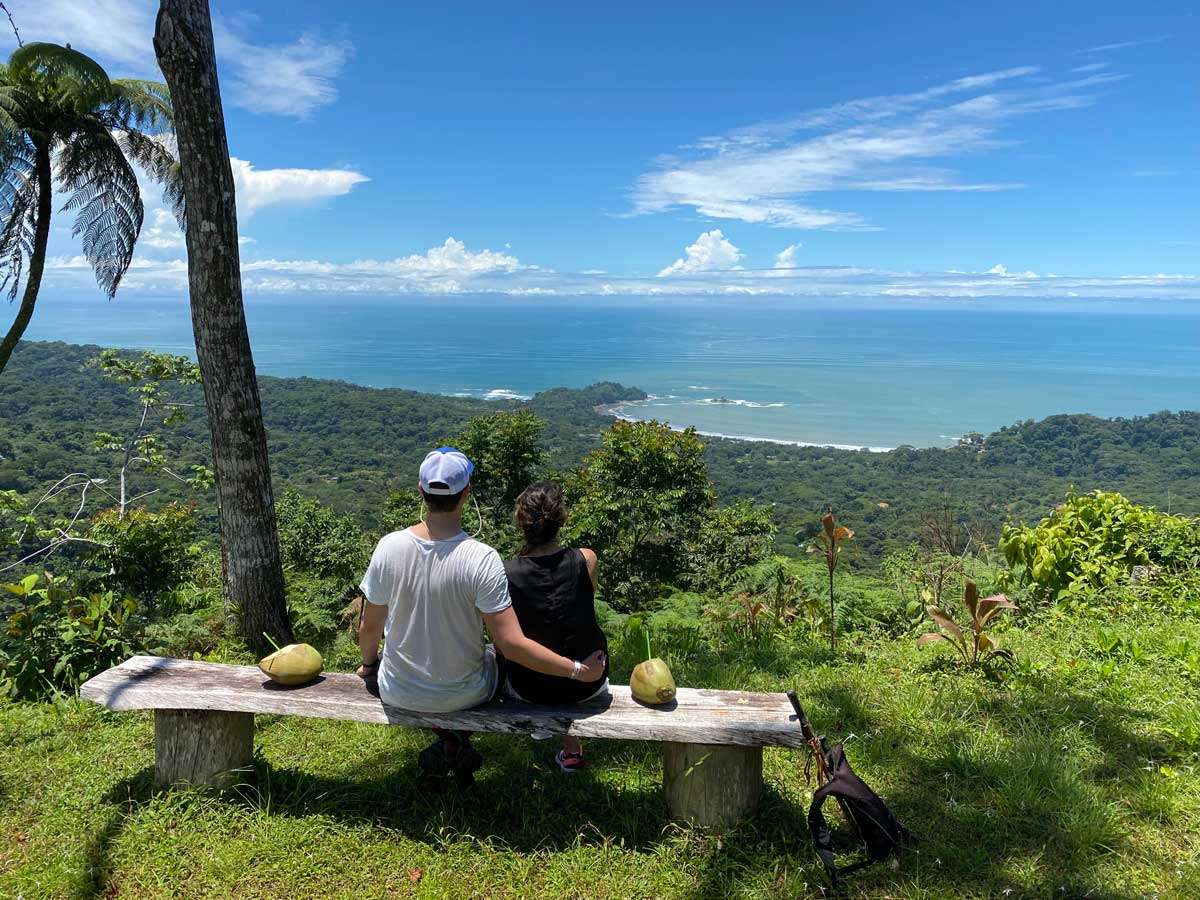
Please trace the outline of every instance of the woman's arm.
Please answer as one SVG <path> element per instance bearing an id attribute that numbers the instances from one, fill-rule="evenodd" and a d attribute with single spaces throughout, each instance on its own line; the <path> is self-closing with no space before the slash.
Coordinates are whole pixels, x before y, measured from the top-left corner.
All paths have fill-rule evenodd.
<path id="1" fill-rule="evenodd" d="M 580 663 L 558 654 L 525 636 L 515 613 L 511 606 L 497 613 L 483 613 L 483 619 L 497 647 L 506 658 L 529 669 L 544 674 L 569 678 L 574 677 L 583 682 L 594 682 L 603 677 L 605 665 L 605 654 L 598 650 Z M 576 675 L 576 665 L 581 667 Z"/>
<path id="2" fill-rule="evenodd" d="M 594 590 L 598 589 L 596 570 L 598 562 L 597 554 L 593 550 L 586 548 L 581 548 L 580 551 L 584 558 L 592 585 Z"/>

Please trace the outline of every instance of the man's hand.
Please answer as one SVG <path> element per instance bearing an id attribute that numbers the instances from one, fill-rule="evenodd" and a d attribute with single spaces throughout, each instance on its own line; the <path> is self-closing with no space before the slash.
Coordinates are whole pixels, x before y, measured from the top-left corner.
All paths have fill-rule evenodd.
<path id="1" fill-rule="evenodd" d="M 355 673 L 360 677 L 365 679 L 369 677 L 373 678 L 377 676 L 379 663 L 377 662 L 369 666 L 365 663 L 359 666 Z"/>
<path id="2" fill-rule="evenodd" d="M 607 657 L 603 651 L 596 651 L 580 663 L 582 667 L 579 675 L 577 679 L 584 682 L 593 683 L 599 681 L 604 675 L 605 666 Z"/>

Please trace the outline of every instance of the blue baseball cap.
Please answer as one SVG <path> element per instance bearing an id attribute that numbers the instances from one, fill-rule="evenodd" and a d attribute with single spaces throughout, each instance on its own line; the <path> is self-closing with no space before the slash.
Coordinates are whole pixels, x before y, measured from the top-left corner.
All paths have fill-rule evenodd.
<path id="1" fill-rule="evenodd" d="M 419 485 L 424 492 L 434 495 L 451 495 L 458 494 L 468 486 L 474 467 L 470 460 L 460 451 L 453 447 L 443 446 L 427 454 L 419 469 Z"/>

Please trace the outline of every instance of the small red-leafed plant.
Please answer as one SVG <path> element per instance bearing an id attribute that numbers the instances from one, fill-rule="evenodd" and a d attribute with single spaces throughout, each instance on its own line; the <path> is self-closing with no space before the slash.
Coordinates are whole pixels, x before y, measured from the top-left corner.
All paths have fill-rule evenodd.
<path id="1" fill-rule="evenodd" d="M 837 631 L 835 613 L 834 576 L 840 555 L 842 543 L 853 538 L 854 533 L 851 529 L 836 524 L 832 508 L 830 505 L 821 519 L 821 530 L 808 548 L 808 552 L 823 554 L 827 563 L 829 584 L 829 622 L 831 651 L 836 652 Z"/>
<path id="2" fill-rule="evenodd" d="M 929 632 L 919 637 L 917 643 L 920 648 L 941 641 L 949 643 L 956 649 L 965 664 L 973 668 L 1001 659 L 1010 660 L 1014 657 L 1010 650 L 1000 648 L 997 639 L 987 633 L 986 628 L 991 620 L 1002 611 L 1014 611 L 1018 608 L 1003 594 L 997 594 L 981 599 L 975 582 L 966 578 L 964 590 L 964 604 L 971 617 L 966 627 L 959 626 L 944 608 L 929 606 L 926 611 L 928 616 L 940 630 Z"/>

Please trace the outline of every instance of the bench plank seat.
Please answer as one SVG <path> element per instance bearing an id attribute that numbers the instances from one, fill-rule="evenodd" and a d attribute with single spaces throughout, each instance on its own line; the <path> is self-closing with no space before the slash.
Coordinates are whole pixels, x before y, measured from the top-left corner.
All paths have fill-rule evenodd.
<path id="1" fill-rule="evenodd" d="M 269 681 L 257 668 L 148 656 L 136 656 L 84 683 L 80 696 L 114 710 L 156 709 L 287 715 L 417 727 L 434 727 L 530 735 L 541 737 L 569 733 L 581 737 L 749 747 L 776 746 L 803 747 L 803 739 L 785 695 L 681 688 L 673 705 L 651 708 L 633 700 L 627 686 L 612 685 L 609 694 L 583 704 L 556 707 L 503 702 L 450 713 L 421 713 L 388 706 L 365 690 L 362 680 L 353 674 L 325 673 L 316 683 L 288 688 Z"/>
<path id="2" fill-rule="evenodd" d="M 367 691 L 362 680 L 353 674 L 327 673 L 305 686 L 286 687 L 273 683 L 256 668 L 138 655 L 84 683 L 80 696 L 114 710 L 155 710 L 155 780 L 160 786 L 231 787 L 252 770 L 255 714 L 287 715 L 414 727 L 435 727 L 547 737 L 569 733 L 579 737 L 661 742 L 664 760 L 663 792 L 673 819 L 703 826 L 728 826 L 757 805 L 762 786 L 763 746 L 804 747 L 803 738 L 786 695 L 681 688 L 672 704 L 649 708 L 633 699 L 627 686 L 612 685 L 608 694 L 582 704 L 552 707 L 510 702 L 494 703 L 452 713 L 422 713 L 388 706 Z"/>

